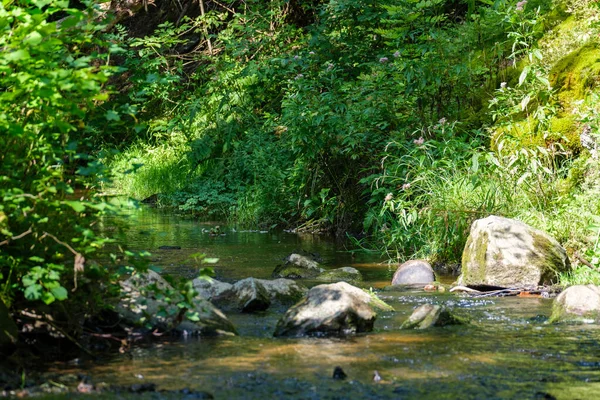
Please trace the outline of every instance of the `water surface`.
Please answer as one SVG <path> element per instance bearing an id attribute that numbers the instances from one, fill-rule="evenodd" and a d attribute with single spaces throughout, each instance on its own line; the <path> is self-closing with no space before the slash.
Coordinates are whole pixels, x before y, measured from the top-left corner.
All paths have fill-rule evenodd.
<path id="1" fill-rule="evenodd" d="M 210 392 L 218 399 L 351 399 L 366 398 L 397 399 L 401 398 L 462 399 L 531 399 L 535 398 L 590 399 L 600 396 L 600 331 L 596 325 L 549 325 L 544 322 L 550 313 L 551 300 L 539 298 L 492 298 L 476 299 L 447 293 L 435 294 L 419 292 L 379 291 L 380 297 L 394 307 L 396 311 L 379 313 L 374 332 L 341 339 L 284 339 L 271 337 L 281 313 L 270 311 L 257 315 L 229 314 L 241 336 L 216 338 L 189 338 L 140 346 L 123 355 L 108 355 L 99 361 L 82 361 L 77 365 L 58 363 L 52 367 L 51 374 L 86 373 L 95 381 L 124 386 L 152 381 L 160 390 L 180 390 L 185 388 Z M 210 236 L 208 231 L 216 224 L 195 221 L 161 213 L 151 208 L 132 213 L 133 227 L 126 235 L 129 245 L 139 250 L 151 250 L 156 263 L 172 273 L 188 274 L 191 270 L 190 255 L 199 252 L 221 259 L 215 268 L 218 278 L 231 281 L 248 277 L 269 278 L 274 267 L 289 252 L 300 249 L 321 254 L 324 267 L 354 266 L 365 275 L 364 287 L 380 288 L 389 282 L 393 269 L 374 255 L 359 254 L 354 256 L 345 251 L 347 245 L 319 236 L 303 236 L 282 232 L 248 232 L 221 226 L 224 236 Z M 423 331 L 402 331 L 398 328 L 416 306 L 426 303 L 442 304 L 471 321 L 469 325 L 438 328 Z M 343 381 L 332 380 L 332 371 L 340 365 L 349 377 Z M 171 398 L 178 395 L 154 393 L 141 396 L 152 398 Z M 182 250 L 156 250 L 160 245 L 178 245 Z M 374 370 L 383 378 L 378 383 L 373 380 Z"/>

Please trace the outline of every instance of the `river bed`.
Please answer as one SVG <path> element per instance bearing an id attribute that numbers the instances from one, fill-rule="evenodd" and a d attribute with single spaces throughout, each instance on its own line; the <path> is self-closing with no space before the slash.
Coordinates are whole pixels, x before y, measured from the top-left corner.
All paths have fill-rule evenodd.
<path id="1" fill-rule="evenodd" d="M 326 237 L 280 232 L 245 231 L 228 226 L 218 226 L 223 235 L 211 236 L 217 223 L 202 222 L 163 213 L 156 209 L 144 208 L 131 213 L 132 226 L 125 236 L 129 246 L 136 250 L 151 250 L 154 263 L 170 273 L 186 275 L 193 274 L 195 266 L 192 255 L 199 252 L 220 259 L 214 267 L 217 278 L 230 282 L 248 277 L 269 279 L 273 269 L 290 252 L 297 250 L 319 253 L 326 268 L 352 266 L 360 270 L 364 278 L 363 287 L 375 289 L 381 298 L 395 308 L 394 312 L 380 312 L 373 332 L 340 339 L 309 338 L 285 339 L 271 337 L 281 312 L 269 311 L 256 315 L 228 314 L 241 335 L 234 337 L 177 339 L 139 346 L 124 354 L 105 355 L 100 360 L 57 363 L 50 366 L 47 375 L 85 374 L 95 381 L 123 387 L 144 383 L 155 383 L 158 390 L 175 391 L 186 389 L 211 393 L 217 399 L 395 399 L 404 398 L 467 399 L 596 398 L 600 392 L 600 329 L 595 325 L 550 325 L 545 323 L 551 308 L 551 299 L 510 297 L 474 299 L 462 295 L 381 290 L 391 279 L 394 267 L 387 265 L 377 254 L 349 253 L 347 244 L 334 241 Z M 424 331 L 403 331 L 398 328 L 416 306 L 426 303 L 442 304 L 472 321 L 468 325 L 429 329 Z M 187 395 L 170 393 L 144 393 L 143 398 L 182 398 Z M 347 375 L 346 380 L 334 380 L 331 373 L 339 365 Z M 181 246 L 180 250 L 157 250 L 162 245 Z M 117 397 L 128 398 L 141 396 L 124 393 Z M 374 382 L 375 370 L 382 379 Z"/>

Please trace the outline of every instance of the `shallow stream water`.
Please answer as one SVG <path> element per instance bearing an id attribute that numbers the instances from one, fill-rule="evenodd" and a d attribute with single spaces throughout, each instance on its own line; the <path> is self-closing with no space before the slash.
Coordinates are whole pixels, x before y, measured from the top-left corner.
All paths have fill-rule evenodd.
<path id="1" fill-rule="evenodd" d="M 549 325 L 544 322 L 550 313 L 551 300 L 538 298 L 488 298 L 476 299 L 447 293 L 438 294 L 381 290 L 391 279 L 392 269 L 375 255 L 357 254 L 354 258 L 343 245 L 321 236 L 304 236 L 283 232 L 249 232 L 221 226 L 226 235 L 211 236 L 208 231 L 216 225 L 165 214 L 153 209 L 146 208 L 131 213 L 132 227 L 126 234 L 128 244 L 134 249 L 152 251 L 154 262 L 170 273 L 193 274 L 194 266 L 189 256 L 198 252 L 221 259 L 214 267 L 218 280 L 233 281 L 251 276 L 268 279 L 274 267 L 290 252 L 301 249 L 321 254 L 324 267 L 353 266 L 361 271 L 365 279 L 363 286 L 375 288 L 382 299 L 395 308 L 394 312 L 380 312 L 373 332 L 342 339 L 307 338 L 303 339 L 284 339 L 271 337 L 281 312 L 269 311 L 258 315 L 235 314 L 228 315 L 240 333 L 237 337 L 191 338 L 140 346 L 125 354 L 108 355 L 101 360 L 54 364 L 48 374 L 84 373 L 94 381 L 123 386 L 151 382 L 160 390 L 192 390 L 209 392 L 217 399 L 422 399 L 530 399 L 534 398 L 585 399 L 600 398 L 600 329 L 595 325 Z M 458 314 L 471 320 L 471 324 L 418 331 L 402 331 L 398 328 L 415 307 L 424 303 L 443 304 Z M 332 380 L 332 372 L 339 365 L 348 376 L 344 381 Z M 184 395 L 152 393 L 140 396 L 144 398 L 184 398 Z M 181 246 L 181 250 L 157 250 L 162 245 Z M 376 370 L 383 380 L 376 382 L 372 379 Z M 120 398 L 141 397 L 123 393 Z"/>

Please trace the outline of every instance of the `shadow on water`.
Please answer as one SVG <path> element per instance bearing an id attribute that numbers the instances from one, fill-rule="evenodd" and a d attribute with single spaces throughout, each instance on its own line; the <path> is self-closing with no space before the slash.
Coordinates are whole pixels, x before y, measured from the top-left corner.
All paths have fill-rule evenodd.
<path id="1" fill-rule="evenodd" d="M 83 373 L 91 376 L 94 382 L 105 382 L 112 385 L 129 385 L 152 381 L 162 390 L 178 390 L 185 388 L 210 392 L 218 399 L 378 399 L 421 398 L 444 399 L 529 399 L 539 398 L 580 399 L 596 398 L 600 392 L 600 329 L 594 325 L 545 325 L 546 316 L 550 315 L 551 300 L 513 297 L 474 299 L 458 295 L 383 291 L 379 296 L 396 310 L 379 313 L 373 332 L 340 339 L 322 338 L 284 339 L 271 337 L 281 312 L 269 311 L 257 315 L 235 314 L 228 315 L 241 334 L 237 337 L 187 339 L 134 348 L 126 355 L 106 355 L 104 359 L 73 366 L 69 364 L 55 364 L 48 374 Z M 226 236 L 212 237 L 205 232 L 212 225 L 161 214 L 152 209 L 134 213 L 135 226 L 126 236 L 130 246 L 139 249 L 155 249 L 162 245 L 178 245 L 182 250 L 154 252 L 157 262 L 175 271 L 187 256 L 199 251 L 221 259 L 216 269 L 220 277 L 235 281 L 249 276 L 268 278 L 273 268 L 288 253 L 299 248 L 322 254 L 326 268 L 355 264 L 365 276 L 364 286 L 378 287 L 391 276 L 387 267 L 368 257 L 353 259 L 336 244 L 321 237 L 302 237 L 287 233 L 234 232 L 231 228 L 225 228 Z M 467 325 L 436 328 L 423 331 L 401 331 L 399 327 L 415 307 L 425 303 L 441 304 L 472 321 Z M 182 395 L 152 393 L 134 396 L 138 398 L 181 398 Z M 346 380 L 333 380 L 332 375 L 335 366 L 341 366 L 347 375 Z M 380 382 L 372 380 L 376 370 L 381 377 Z"/>

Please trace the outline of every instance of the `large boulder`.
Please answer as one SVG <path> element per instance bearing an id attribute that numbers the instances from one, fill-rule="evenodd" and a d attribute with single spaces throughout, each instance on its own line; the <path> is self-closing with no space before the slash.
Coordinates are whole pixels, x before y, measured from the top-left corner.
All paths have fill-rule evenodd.
<path id="1" fill-rule="evenodd" d="M 371 331 L 377 314 L 372 307 L 380 307 L 381 301 L 377 302 L 372 296 L 364 291 L 345 282 L 339 282 L 332 284 L 325 284 L 314 287 L 309 291 L 305 298 L 289 309 L 277 324 L 274 336 L 279 337 L 328 336 L 345 335 L 354 333 Z"/>
<path id="2" fill-rule="evenodd" d="M 463 324 L 467 321 L 454 315 L 444 307 L 437 305 L 425 304 L 416 308 L 408 319 L 402 324 L 401 329 L 425 329 L 433 327 L 439 327 L 449 325 Z"/>
<path id="3" fill-rule="evenodd" d="M 581 322 L 600 322 L 600 286 L 591 285 L 578 285 L 569 287 L 557 296 L 554 300 L 552 314 L 549 322 L 564 322 L 568 321 Z"/>
<path id="4" fill-rule="evenodd" d="M 422 260 L 410 260 L 400 265 L 394 274 L 392 280 L 392 285 L 404 285 L 427 284 L 435 281 L 434 271 L 430 264 L 426 261 Z"/>
<path id="5" fill-rule="evenodd" d="M 458 281 L 458 285 L 513 287 L 533 287 L 555 282 L 559 272 L 570 270 L 570 263 L 565 250 L 556 240 L 543 231 L 538 230 L 518 221 L 496 216 L 491 216 L 486 218 L 477 220 L 473 223 L 470 232 L 462 257 L 462 273 Z"/>
<path id="6" fill-rule="evenodd" d="M 154 330 L 168 331 L 173 330 L 180 333 L 196 335 L 235 334 L 235 328 L 223 313 L 207 300 L 199 296 L 195 297 L 192 302 L 192 308 L 185 310 L 180 309 L 176 304 L 184 300 L 183 296 L 177 291 L 156 272 L 150 270 L 145 273 L 137 273 L 121 283 L 121 299 L 116 308 L 125 323 L 135 326 L 141 326 Z"/>
<path id="7" fill-rule="evenodd" d="M 272 306 L 283 307 L 288 307 L 294 304 L 302 298 L 309 289 L 292 280 L 286 279 L 265 280 L 252 278 L 247 278 L 232 284 L 226 283 L 211 279 L 195 279 L 193 282 L 194 287 L 203 298 L 210 301 L 223 310 L 235 310 L 245 312 L 249 312 L 262 311 Z"/>
<path id="8" fill-rule="evenodd" d="M 320 274 L 314 279 L 318 281 L 329 282 L 338 282 L 342 281 L 352 283 L 357 283 L 362 281 L 362 276 L 360 272 L 356 269 L 352 267 L 343 267 L 335 269 L 328 270 Z"/>
<path id="9" fill-rule="evenodd" d="M 306 254 L 292 253 L 285 258 L 284 263 L 276 267 L 272 274 L 273 279 L 274 278 L 299 279 L 314 278 L 325 271 L 311 255 Z"/>
<path id="10" fill-rule="evenodd" d="M 10 315 L 9 310 L 0 298 L 0 352 L 11 352 L 6 350 L 12 348 L 16 344 L 18 337 L 18 329 Z"/>

